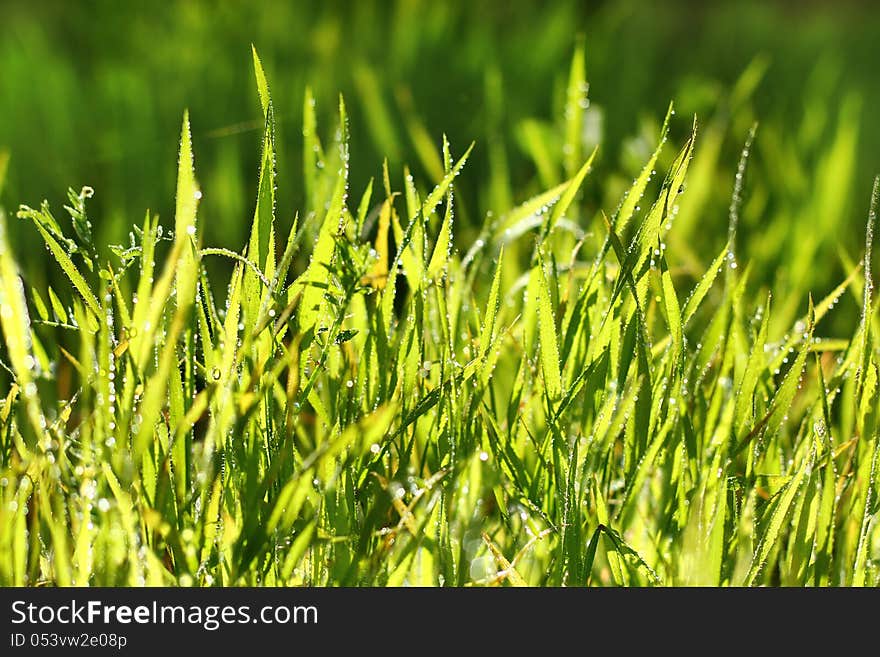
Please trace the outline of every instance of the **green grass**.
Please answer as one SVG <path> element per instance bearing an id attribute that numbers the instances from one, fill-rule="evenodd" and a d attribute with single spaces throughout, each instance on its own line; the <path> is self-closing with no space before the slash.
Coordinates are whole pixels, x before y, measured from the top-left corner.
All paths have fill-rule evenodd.
<path id="1" fill-rule="evenodd" d="M 872 295 L 872 236 L 879 190 L 875 180 L 862 258 L 840 251 L 849 273 L 827 297 L 812 297 L 810 269 L 835 224 L 822 223 L 772 242 L 781 253 L 767 263 L 740 247 L 740 208 L 750 200 L 750 151 L 764 136 L 753 128 L 729 182 L 733 190 L 724 248 L 706 258 L 689 247 L 714 179 L 721 128 L 667 111 L 630 187 L 615 172 L 596 177 L 597 152 L 583 137 L 586 86 L 582 45 L 574 53 L 559 116 L 519 131 L 544 187 L 519 194 L 498 166 L 472 183 L 515 203 L 472 224 L 475 240 L 458 237 L 456 183 L 469 177 L 470 144 L 434 143 L 411 124 L 433 183 L 384 170 L 364 188 L 352 188 L 348 120 L 341 97 L 335 126 L 319 125 L 309 90 L 304 101 L 303 205 L 288 232 L 276 218 L 276 188 L 291 183 L 276 176 L 275 107 L 260 59 L 253 55 L 264 129 L 251 231 L 243 252 L 205 245 L 198 154 L 193 153 L 189 115 L 183 114 L 174 221 L 164 226 L 149 211 L 123 246 L 96 245 L 87 208 L 93 190 L 71 191 L 63 223 L 48 205 L 18 210 L 64 277 L 64 285 L 43 289 L 24 285 L 17 261 L 29 256 L 8 239 L 6 215 L 0 219 L 0 316 L 4 339 L 2 361 L 11 383 L 0 410 L 0 584 L 9 585 L 761 585 L 878 585 L 880 576 L 877 302 Z M 852 131 L 842 123 L 805 207 L 844 213 L 832 167 L 851 161 Z M 770 293 L 758 271 L 789 262 L 785 283 Z M 844 338 L 824 328 L 851 296 L 862 310 L 843 315 Z M 207 261 L 230 260 L 231 277 L 208 276 Z M 748 95 L 750 70 L 734 92 Z"/>

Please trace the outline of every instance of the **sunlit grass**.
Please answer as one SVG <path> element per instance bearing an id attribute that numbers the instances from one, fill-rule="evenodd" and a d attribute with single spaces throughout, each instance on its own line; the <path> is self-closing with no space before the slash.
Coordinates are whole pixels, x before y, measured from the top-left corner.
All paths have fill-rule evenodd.
<path id="1" fill-rule="evenodd" d="M 560 121 L 523 128 L 521 136 L 547 189 L 531 197 L 515 193 L 494 166 L 485 184 L 489 195 L 515 195 L 520 204 L 484 219 L 477 239 L 465 245 L 456 235 L 456 179 L 467 175 L 471 144 L 431 144 L 413 116 L 409 129 L 434 179 L 430 185 L 388 171 L 364 189 L 350 189 L 348 122 L 342 98 L 331 139 L 322 141 L 310 91 L 304 101 L 305 202 L 288 233 L 276 232 L 276 165 L 275 110 L 260 59 L 253 53 L 259 100 L 265 122 L 258 190 L 247 246 L 239 253 L 203 244 L 202 191 L 186 113 L 182 123 L 174 223 L 163 226 L 150 212 L 108 260 L 93 240 L 86 188 L 69 194 L 69 227 L 46 205 L 17 211 L 46 245 L 46 260 L 67 276 L 64 290 L 24 286 L 16 261 L 32 256 L 11 242 L 0 214 L 0 315 L 4 339 L 2 361 L 12 382 L 0 411 L 0 583 L 7 585 L 402 585 L 875 585 L 880 583 L 878 508 L 878 357 L 871 260 L 878 190 L 875 182 L 863 258 L 828 297 L 812 298 L 805 262 L 794 269 L 782 297 L 750 283 L 759 262 L 737 248 L 739 212 L 748 196 L 749 150 L 762 133 L 753 129 L 734 175 L 725 247 L 702 264 L 689 245 L 719 151 L 700 147 L 718 135 L 669 109 L 641 173 L 610 208 L 583 203 L 584 189 L 606 185 L 592 174 L 597 152 L 582 139 L 587 87 L 581 45 L 573 58 Z M 844 338 L 824 336 L 824 320 L 847 290 L 861 300 L 861 319 Z M 837 188 L 818 181 L 808 206 L 843 212 Z M 789 237 L 811 259 L 828 228 Z M 235 268 L 228 281 L 208 277 L 206 259 L 226 257 Z M 848 134 L 843 126 L 827 162 L 847 161 Z M 682 225 L 674 220 L 689 202 L 693 207 Z"/>

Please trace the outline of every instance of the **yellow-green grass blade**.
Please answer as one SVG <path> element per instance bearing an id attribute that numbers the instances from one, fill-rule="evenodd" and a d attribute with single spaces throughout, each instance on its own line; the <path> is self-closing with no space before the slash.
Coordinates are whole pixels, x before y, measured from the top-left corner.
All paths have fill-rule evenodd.
<path id="1" fill-rule="evenodd" d="M 435 243 L 433 252 L 427 268 L 427 275 L 429 279 L 436 280 L 440 277 L 445 275 L 451 253 L 452 245 L 453 219 L 453 197 L 450 190 L 447 199 L 446 208 L 440 232 Z"/>
<path id="2" fill-rule="evenodd" d="M 689 325 L 697 310 L 711 288 L 719 272 L 727 258 L 729 251 L 729 245 L 725 245 L 720 254 L 716 257 L 686 300 L 683 312 L 682 323 L 685 327 Z"/>
<path id="3" fill-rule="evenodd" d="M 503 247 L 499 253 L 491 286 L 483 322 L 480 334 L 480 353 L 481 359 L 485 359 L 494 342 L 495 330 L 500 301 L 500 294 L 501 276 L 504 254 Z"/>
<path id="4" fill-rule="evenodd" d="M 800 490 L 804 477 L 812 465 L 812 457 L 804 458 L 797 471 L 785 485 L 776 503 L 769 512 L 771 514 L 753 557 L 749 570 L 743 582 L 744 586 L 755 586 L 766 564 L 771 552 L 781 537 L 784 528 L 789 519 L 792 504 Z"/>
<path id="5" fill-rule="evenodd" d="M 591 168 L 594 159 L 598 150 L 597 146 L 574 176 L 568 183 L 565 190 L 561 196 L 558 203 L 553 206 L 549 219 L 544 225 L 541 236 L 546 237 L 560 221 L 570 207 L 580 189 L 584 179 Z"/>
<path id="6" fill-rule="evenodd" d="M 617 232 L 623 232 L 636 212 L 636 208 L 641 201 L 648 185 L 655 175 L 657 162 L 667 138 L 670 119 L 673 113 L 673 105 L 670 103 L 661 128 L 658 145 L 644 166 L 638 177 L 633 181 L 633 185 L 627 192 L 612 220 Z"/>
<path id="7" fill-rule="evenodd" d="M 195 178 L 189 113 L 185 111 L 182 124 L 178 168 L 175 219 L 175 233 L 178 239 L 182 237 L 190 242 L 189 248 L 184 248 L 180 256 L 181 260 L 177 268 L 176 289 L 176 302 L 178 306 L 192 304 L 194 298 L 198 273 L 197 249 L 194 245 L 198 242 L 197 207 L 202 194 L 197 185 Z"/>
<path id="8" fill-rule="evenodd" d="M 311 87 L 307 86 L 304 93 L 303 108 L 303 165 L 305 192 L 308 212 L 319 212 L 318 202 L 319 174 L 324 165 L 324 153 L 317 130 L 316 103 Z"/>
<path id="9" fill-rule="evenodd" d="M 665 255 L 661 252 L 660 257 L 660 270 L 662 298 L 667 325 L 669 329 L 673 347 L 673 362 L 677 364 L 684 348 L 683 340 L 682 316 L 677 295 L 666 260 Z"/>
<path id="10" fill-rule="evenodd" d="M 860 330 L 859 358 L 857 375 L 860 385 L 863 383 L 864 375 L 869 365 L 871 355 L 870 350 L 872 298 L 873 286 L 871 261 L 873 253 L 873 242 L 874 228 L 877 221 L 877 211 L 880 200 L 880 176 L 876 176 L 873 183 L 868 220 L 866 225 L 865 252 L 863 264 L 863 273 L 865 282 L 863 290 L 862 312 Z"/>
<path id="11" fill-rule="evenodd" d="M 771 403 L 772 410 L 767 426 L 771 435 L 779 431 L 781 427 L 787 420 L 792 402 L 801 384 L 801 380 L 809 351 L 813 330 L 812 299 L 810 303 L 811 311 L 810 324 L 807 328 L 807 337 L 790 369 L 786 374 Z"/>
<path id="12" fill-rule="evenodd" d="M 34 223 L 51 253 L 87 306 L 95 318 L 102 317 L 100 305 L 86 280 L 80 272 L 67 252 L 37 217 L 34 216 Z"/>
<path id="13" fill-rule="evenodd" d="M 551 300 L 550 283 L 544 270 L 543 259 L 539 257 L 539 263 L 532 270 L 532 275 L 537 281 L 537 297 L 540 356 L 546 391 L 551 403 L 558 402 L 562 394 L 562 385 L 555 315 L 554 308 Z"/>
<path id="14" fill-rule="evenodd" d="M 761 374 L 765 369 L 766 358 L 765 347 L 768 333 L 770 317 L 770 294 L 762 311 L 761 323 L 757 333 L 739 386 L 734 404 L 734 426 L 738 438 L 744 429 L 753 418 L 752 407 L 758 381 Z"/>
<path id="15" fill-rule="evenodd" d="M 877 418 L 880 401 L 880 387 L 878 381 L 877 367 L 871 355 L 868 362 L 867 369 L 862 381 L 861 426 L 862 437 L 860 442 L 865 446 L 862 452 L 865 456 L 870 453 L 870 459 L 864 459 L 865 465 L 859 468 L 857 475 L 862 484 L 858 496 L 864 500 L 861 506 L 861 517 L 851 585 L 861 587 L 873 584 L 869 579 L 870 532 L 875 520 L 877 502 L 878 472 L 878 460 L 880 460 L 880 423 Z M 854 510 L 859 510 L 858 505 Z"/>
<path id="16" fill-rule="evenodd" d="M 475 144 L 472 142 L 462 156 L 428 195 L 425 199 L 421 207 L 421 213 L 423 217 L 427 218 L 433 213 L 443 198 L 451 187 L 455 177 L 459 175 L 474 148 Z"/>
<path id="17" fill-rule="evenodd" d="M 324 287 L 329 281 L 329 272 L 327 267 L 331 264 L 335 249 L 336 234 L 344 234 L 343 227 L 345 216 L 345 202 L 348 186 L 349 150 L 348 144 L 347 115 L 343 98 L 339 98 L 339 137 L 337 145 L 341 164 L 340 174 L 336 179 L 334 189 L 319 229 L 319 234 L 311 255 L 308 267 L 301 278 L 303 287 L 302 298 L 300 302 L 298 322 L 300 331 L 305 332 L 316 325 L 322 315 L 321 310 L 323 306 Z"/>
<path id="18" fill-rule="evenodd" d="M 36 361 L 32 353 L 31 326 L 23 286 L 8 238 L 5 212 L 0 207 L 0 320 L 7 352 L 18 385 L 21 390 L 25 410 L 34 440 L 43 436 L 45 423 L 34 380 Z"/>
<path id="19" fill-rule="evenodd" d="M 31 297 L 38 316 L 43 322 L 49 321 L 49 313 L 44 301 L 36 288 L 31 288 Z M 62 321 L 66 323 L 66 317 Z"/>
<path id="20" fill-rule="evenodd" d="M 585 69 L 585 53 L 583 37 L 579 37 L 570 67 L 569 78 L 567 87 L 564 113 L 565 127 L 565 134 L 563 152 L 565 175 L 570 178 L 574 176 L 576 169 L 582 158 L 582 140 L 584 117 L 584 113 L 588 103 L 587 96 L 588 88 Z"/>
<path id="21" fill-rule="evenodd" d="M 275 211 L 275 142 L 274 109 L 263 69 L 259 57 L 254 49 L 253 54 L 254 66 L 265 125 L 262 143 L 262 154 L 257 197 L 247 251 L 247 258 L 263 274 L 265 279 L 272 279 L 275 269 L 275 238 L 274 233 Z M 252 332 L 256 324 L 263 297 L 268 292 L 263 289 L 262 278 L 249 268 L 244 274 L 244 320 L 245 328 L 248 333 Z"/>

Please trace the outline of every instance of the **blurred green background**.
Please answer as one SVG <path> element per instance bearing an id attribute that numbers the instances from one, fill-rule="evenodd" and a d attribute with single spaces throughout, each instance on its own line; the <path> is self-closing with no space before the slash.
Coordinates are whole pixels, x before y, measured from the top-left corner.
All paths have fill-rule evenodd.
<path id="1" fill-rule="evenodd" d="M 48 199 L 60 218 L 67 187 L 94 186 L 91 214 L 99 243 L 122 242 L 149 207 L 171 225 L 180 120 L 185 107 L 191 111 L 197 174 L 204 191 L 201 213 L 207 244 L 241 250 L 249 227 L 257 181 L 261 115 L 253 78 L 250 44 L 256 45 L 268 73 L 279 122 L 278 218 L 283 231 L 303 204 L 301 119 L 305 85 L 314 88 L 322 136 L 333 135 L 337 93 L 344 93 L 352 123 L 352 194 L 356 199 L 387 155 L 397 181 L 407 161 L 423 186 L 430 185 L 438 167 L 436 153 L 416 146 L 425 130 L 435 145 L 446 132 L 456 154 L 476 139 L 475 153 L 459 183 L 459 247 L 465 247 L 488 212 L 497 213 L 564 178 L 559 134 L 568 70 L 578 37 L 584 38 L 590 102 L 582 130 L 585 149 L 600 142 L 599 163 L 585 187 L 586 207 L 612 213 L 623 191 L 651 152 L 668 101 L 677 103 L 672 139 L 680 144 L 696 114 L 700 126 L 693 180 L 670 238 L 672 261 L 695 271 L 721 248 L 727 236 L 727 212 L 739 153 L 752 122 L 761 122 L 746 182 L 739 243 L 739 258 L 755 262 L 753 281 L 770 286 L 789 316 L 802 309 L 806 290 L 820 296 L 841 280 L 860 256 L 872 177 L 880 168 L 880 125 L 872 108 L 880 107 L 880 9 L 876 2 L 558 2 L 398 0 L 394 1 L 255 3 L 196 0 L 184 2 L 0 2 L 0 147 L 11 155 L 0 202 L 8 210 Z M 19 258 L 35 284 L 60 274 L 26 252 L 39 243 L 31 225 L 15 221 Z"/>

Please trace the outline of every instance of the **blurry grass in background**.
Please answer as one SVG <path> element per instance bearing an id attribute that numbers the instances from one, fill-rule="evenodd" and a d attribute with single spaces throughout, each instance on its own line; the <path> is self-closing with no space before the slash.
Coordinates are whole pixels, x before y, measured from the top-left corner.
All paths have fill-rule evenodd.
<path id="1" fill-rule="evenodd" d="M 560 148 L 548 124 L 561 115 L 569 58 L 579 34 L 584 37 L 591 105 L 584 115 L 584 145 L 603 143 L 596 162 L 610 184 L 584 190 L 590 208 L 610 210 L 650 152 L 663 110 L 672 98 L 680 115 L 698 115 L 701 133 L 692 191 L 683 205 L 675 235 L 688 266 L 696 267 L 721 248 L 736 158 L 752 122 L 761 122 L 740 230 L 741 246 L 762 263 L 752 278 L 784 293 L 809 287 L 819 294 L 829 291 L 854 259 L 880 145 L 880 128 L 866 112 L 880 103 L 880 87 L 875 84 L 880 12 L 869 2 L 603 3 L 448 2 L 396 1 L 271 3 L 258 11 L 243 3 L 171 2 L 162 4 L 99 2 L 0 3 L 0 146 L 12 157 L 2 201 L 8 208 L 48 198 L 56 207 L 69 187 L 93 186 L 98 243 L 121 243 L 146 208 L 169 218 L 174 199 L 174 140 L 181 107 L 188 107 L 197 129 L 193 139 L 199 155 L 206 237 L 211 243 L 238 250 L 244 244 L 255 184 L 262 121 L 251 88 L 246 54 L 252 42 L 259 48 L 274 85 L 279 138 L 278 166 L 281 181 L 302 180 L 302 112 L 304 87 L 311 85 L 322 113 L 333 107 L 339 91 L 348 99 L 352 124 L 353 186 L 361 189 L 386 155 L 395 174 L 408 161 L 416 174 L 436 182 L 442 168 L 433 147 L 445 133 L 454 144 L 477 140 L 469 180 L 460 183 L 459 243 L 470 244 L 487 211 L 499 215 L 537 190 L 557 184 L 568 174 L 552 155 Z M 279 222 L 286 227 L 304 203 L 303 186 L 289 183 L 278 190 Z M 42 284 L 46 273 L 36 260 L 27 272 Z M 12 222 L 12 235 L 33 235 L 19 222 Z"/>

